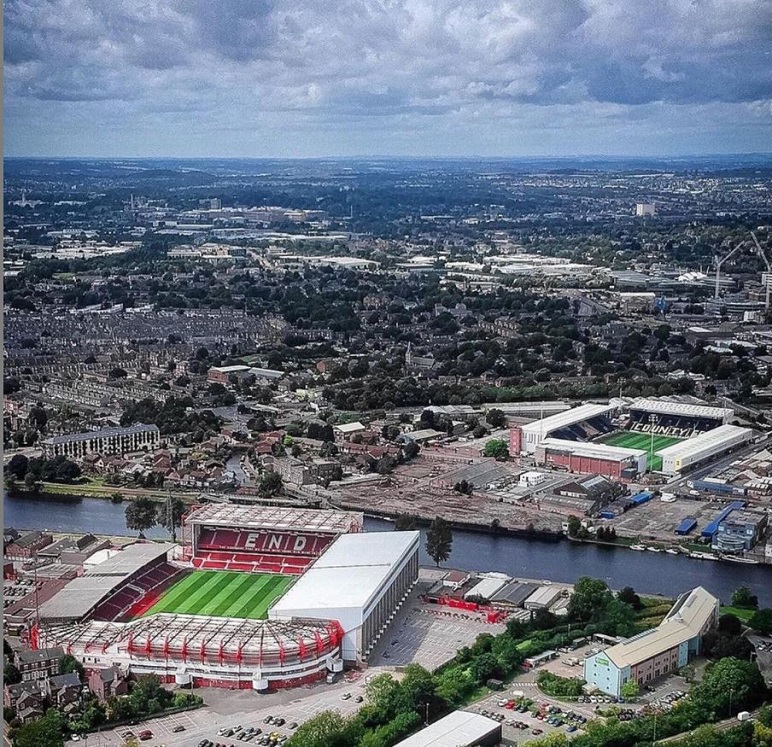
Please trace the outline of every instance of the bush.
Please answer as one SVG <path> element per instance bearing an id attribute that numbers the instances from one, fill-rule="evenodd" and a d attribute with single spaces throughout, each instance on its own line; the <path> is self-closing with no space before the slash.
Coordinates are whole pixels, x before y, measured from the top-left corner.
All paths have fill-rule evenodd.
<path id="1" fill-rule="evenodd" d="M 577 697 L 582 694 L 582 687 L 586 684 L 586 680 L 561 677 L 547 671 L 541 671 L 537 678 L 537 683 L 539 687 L 545 694 L 557 697 Z"/>

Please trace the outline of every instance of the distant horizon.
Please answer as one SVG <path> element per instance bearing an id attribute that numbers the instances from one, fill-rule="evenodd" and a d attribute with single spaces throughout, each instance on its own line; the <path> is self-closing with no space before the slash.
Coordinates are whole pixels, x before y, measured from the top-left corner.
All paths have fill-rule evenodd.
<path id="1" fill-rule="evenodd" d="M 264 155 L 260 156 L 229 156 L 206 155 L 199 156 L 157 155 L 13 155 L 3 154 L 3 160 L 73 160 L 110 161 L 119 160 L 142 161 L 165 160 L 196 161 L 254 161 L 271 160 L 275 161 L 364 160 L 411 160 L 466 161 L 553 160 L 557 161 L 578 159 L 597 160 L 661 160 L 694 159 L 769 158 L 772 166 L 772 150 L 766 151 L 711 152 L 696 153 L 636 155 L 626 154 L 579 153 L 568 155 L 474 155 L 396 154 L 392 153 L 348 155 L 340 154 L 295 156 Z"/>

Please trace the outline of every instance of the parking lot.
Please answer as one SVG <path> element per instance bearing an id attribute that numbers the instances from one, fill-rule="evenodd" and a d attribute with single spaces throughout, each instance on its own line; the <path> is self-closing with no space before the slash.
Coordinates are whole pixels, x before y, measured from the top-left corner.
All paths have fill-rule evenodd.
<path id="1" fill-rule="evenodd" d="M 481 615 L 434 604 L 424 604 L 418 597 L 418 593 L 414 592 L 405 603 L 386 635 L 379 643 L 369 657 L 370 666 L 403 666 L 410 663 L 418 663 L 431 671 L 453 658 L 461 647 L 471 645 L 481 633 L 491 633 L 495 635 L 503 631 L 505 627 L 504 623 L 488 624 Z"/>
<path id="2" fill-rule="evenodd" d="M 123 734 L 129 731 L 137 738 L 144 729 L 152 732 L 152 738 L 141 742 L 148 747 L 182 745 L 195 747 L 205 739 L 228 746 L 241 747 L 259 745 L 263 735 L 273 733 L 288 737 L 294 730 L 289 728 L 292 723 L 300 724 L 324 710 L 335 710 L 345 715 L 351 714 L 362 705 L 356 700 L 363 697 L 367 677 L 358 673 L 358 677 L 329 685 L 321 683 L 296 689 L 263 694 L 247 690 L 206 689 L 198 691 L 208 705 L 198 710 L 163 717 L 90 735 L 79 742 L 69 741 L 67 747 L 121 747 L 124 743 Z M 259 728 L 262 732 L 248 741 L 240 740 L 234 736 L 226 737 L 216 733 L 222 728 L 232 728 L 236 726 Z M 263 723 L 268 716 L 281 717 L 286 722 L 280 726 Z M 174 732 L 175 727 L 181 727 L 185 730 Z M 368 677 L 377 672 L 368 672 Z M 343 700 L 345 694 L 351 695 Z"/>

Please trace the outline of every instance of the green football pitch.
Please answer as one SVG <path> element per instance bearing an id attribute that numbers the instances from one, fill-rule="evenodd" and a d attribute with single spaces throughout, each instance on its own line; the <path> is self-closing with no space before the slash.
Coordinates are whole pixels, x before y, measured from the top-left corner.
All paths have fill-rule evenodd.
<path id="1" fill-rule="evenodd" d="M 653 435 L 639 432 L 628 431 L 615 433 L 599 440 L 607 445 L 643 450 L 648 453 L 648 465 L 650 470 L 659 471 L 662 467 L 662 459 L 655 453 L 669 446 L 684 440 L 680 438 L 660 435 Z"/>
<path id="2" fill-rule="evenodd" d="M 253 619 L 265 619 L 270 606 L 283 594 L 292 583 L 295 578 L 280 575 L 219 571 L 194 571 L 189 573 L 163 593 L 160 597 L 144 614 L 153 614 L 162 612 Z"/>

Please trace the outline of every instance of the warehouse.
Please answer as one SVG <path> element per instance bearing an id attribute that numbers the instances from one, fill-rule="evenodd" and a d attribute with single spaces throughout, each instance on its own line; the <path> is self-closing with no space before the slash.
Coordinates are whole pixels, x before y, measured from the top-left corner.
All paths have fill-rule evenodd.
<path id="1" fill-rule="evenodd" d="M 615 409 L 615 405 L 605 405 L 589 403 L 536 421 L 525 425 L 513 428 L 510 435 L 511 453 L 523 452 L 534 453 L 540 444 L 546 439 L 551 437 L 581 440 L 588 440 L 607 430 L 602 427 L 609 413 Z"/>
<path id="2" fill-rule="evenodd" d="M 510 581 L 509 577 L 502 574 L 490 574 L 486 577 L 481 578 L 477 584 L 464 594 L 464 600 L 477 599 L 481 599 L 490 600 L 498 592 Z"/>
<path id="3" fill-rule="evenodd" d="M 341 653 L 344 660 L 354 662 L 365 660 L 418 580 L 419 531 L 402 532 L 344 534 L 334 541 L 323 555 L 318 558 L 268 613 L 271 620 L 298 618 L 318 618 L 338 621 L 343 630 Z"/>
<path id="4" fill-rule="evenodd" d="M 601 443 L 589 443 L 551 438 L 544 438 L 536 451 L 536 462 L 543 464 L 565 469 L 571 472 L 586 474 L 595 474 L 610 478 L 632 479 L 646 471 L 647 465 L 647 455 L 645 450 L 614 446 Z"/>
<path id="5" fill-rule="evenodd" d="M 657 452 L 662 459 L 662 473 L 669 475 L 675 475 L 697 469 L 710 461 L 752 441 L 756 434 L 754 430 L 731 425 L 724 425 L 679 443 L 674 444 Z"/>
<path id="6" fill-rule="evenodd" d="M 658 627 L 637 635 L 585 659 L 584 666 L 584 679 L 609 695 L 620 697 L 623 684 L 632 680 L 642 687 L 661 677 L 684 667 L 701 652 L 703 636 L 717 625 L 720 601 L 700 586 L 681 595 Z"/>
<path id="7" fill-rule="evenodd" d="M 517 582 L 512 582 L 501 589 L 491 597 L 491 603 L 496 607 L 507 609 L 521 608 L 526 599 L 529 597 L 539 588 L 537 584 Z"/>
<path id="8" fill-rule="evenodd" d="M 465 711 L 455 711 L 404 740 L 397 743 L 396 747 L 493 747 L 501 743 L 502 733 L 501 724 L 489 718 L 478 714 Z"/>
<path id="9" fill-rule="evenodd" d="M 524 608 L 533 611 L 541 609 L 548 609 L 558 599 L 562 596 L 564 592 L 562 588 L 549 585 L 545 585 L 540 587 L 530 596 L 524 601 Z"/>

